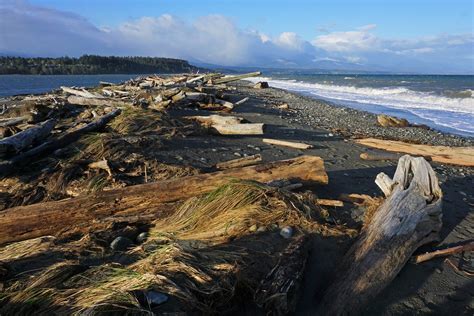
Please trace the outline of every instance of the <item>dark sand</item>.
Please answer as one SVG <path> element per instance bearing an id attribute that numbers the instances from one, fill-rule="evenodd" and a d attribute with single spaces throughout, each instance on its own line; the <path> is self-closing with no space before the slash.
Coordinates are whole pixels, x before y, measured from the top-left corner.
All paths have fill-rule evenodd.
<path id="1" fill-rule="evenodd" d="M 375 162 L 360 160 L 359 154 L 371 149 L 356 144 L 349 139 L 351 135 L 382 137 L 392 139 L 407 140 L 436 145 L 473 146 L 474 140 L 418 128 L 381 128 L 376 125 L 375 114 L 335 106 L 326 102 L 315 100 L 276 89 L 254 90 L 247 83 L 239 82 L 232 96 L 233 102 L 250 95 L 250 100 L 236 108 L 234 113 L 252 122 L 262 122 L 266 124 L 265 137 L 305 142 L 314 145 L 314 149 L 300 150 L 263 144 L 260 137 L 225 136 L 193 136 L 182 139 L 175 139 L 162 151 L 162 161 L 172 163 L 179 161 L 184 164 L 210 170 L 215 163 L 240 157 L 260 153 L 265 161 L 289 158 L 304 154 L 322 156 L 329 176 L 329 185 L 311 188 L 320 198 L 336 199 L 340 193 L 363 193 L 375 196 L 383 195 L 374 183 L 375 176 L 382 171 L 392 176 L 395 170 L 396 162 L 381 161 Z M 409 262 L 390 285 L 370 305 L 363 315 L 404 315 L 409 314 L 472 315 L 474 311 L 474 278 L 455 270 L 441 257 L 418 265 Z M 444 165 L 431 163 L 439 177 L 445 195 L 443 209 L 443 226 L 439 242 L 422 248 L 417 252 L 430 251 L 436 248 L 448 247 L 474 238 L 474 168 Z M 329 241 L 316 242 L 312 250 L 304 285 L 302 298 L 298 306 L 297 315 L 311 315 L 322 293 L 333 277 L 337 261 L 348 247 Z M 175 115 L 208 115 L 208 112 L 190 109 L 171 112 Z M 468 260 L 464 266 L 474 271 L 474 254 L 465 254 Z M 295 112 L 280 110 L 275 106 L 286 102 Z M 334 211 L 347 213 L 348 222 L 352 210 L 348 206 Z M 449 258 L 455 265 L 459 262 L 461 254 Z"/>

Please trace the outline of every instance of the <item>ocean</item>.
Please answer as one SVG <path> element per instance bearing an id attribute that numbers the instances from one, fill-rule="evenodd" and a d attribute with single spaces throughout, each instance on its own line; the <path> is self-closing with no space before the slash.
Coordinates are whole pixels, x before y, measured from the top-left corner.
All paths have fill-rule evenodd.
<path id="1" fill-rule="evenodd" d="M 424 124 L 440 131 L 466 136 L 474 137 L 474 76 L 439 75 L 342 75 L 316 74 L 286 71 L 265 73 L 263 77 L 249 78 L 251 82 L 267 81 L 271 86 L 302 94 L 307 96 L 332 102 L 336 105 L 354 108 L 378 114 L 382 113 L 408 119 L 411 123 Z"/>
<path id="2" fill-rule="evenodd" d="M 264 77 L 258 77 L 248 79 L 254 82 L 265 80 L 272 86 L 302 94 L 318 99 L 329 101 L 339 106 L 345 106 L 379 114 L 383 113 L 408 119 L 412 123 L 424 124 L 441 131 L 467 136 L 474 137 L 474 76 L 422 75 L 335 75 L 285 71 L 264 73 Z M 58 88 L 62 85 L 71 86 L 95 86 L 101 81 L 117 83 L 139 76 L 137 75 L 62 75 L 46 76 L 24 75 L 0 75 L 0 98 L 13 95 L 43 93 Z"/>

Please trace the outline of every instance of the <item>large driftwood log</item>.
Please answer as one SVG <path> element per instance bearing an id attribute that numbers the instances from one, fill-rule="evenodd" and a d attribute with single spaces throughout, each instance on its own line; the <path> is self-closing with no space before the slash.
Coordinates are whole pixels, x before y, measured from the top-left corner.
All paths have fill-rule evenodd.
<path id="1" fill-rule="evenodd" d="M 10 118 L 0 119 L 0 127 L 8 127 L 17 125 L 24 122 L 29 118 L 25 116 L 26 117 L 18 117 Z"/>
<path id="2" fill-rule="evenodd" d="M 400 141 L 383 140 L 381 139 L 368 138 L 366 139 L 361 139 L 354 141 L 357 143 L 374 148 L 381 149 L 393 152 L 399 152 L 419 156 L 427 156 L 431 157 L 432 161 L 449 164 L 468 166 L 474 166 L 474 147 L 459 147 L 437 146 L 414 144 L 407 143 Z"/>
<path id="3" fill-rule="evenodd" d="M 33 127 L 20 132 L 12 136 L 4 138 L 0 141 L 0 157 L 3 157 L 9 154 L 14 154 L 19 152 L 22 150 L 27 148 L 36 142 L 48 136 L 53 129 L 57 121 L 50 119 Z"/>
<path id="4" fill-rule="evenodd" d="M 259 72 L 246 73 L 241 75 L 232 76 L 228 76 L 218 79 L 213 80 L 214 84 L 219 84 L 231 82 L 236 81 L 250 77 L 253 77 L 261 75 L 261 72 L 257 71 Z"/>
<path id="5" fill-rule="evenodd" d="M 85 223 L 105 217 L 113 215 L 137 214 L 141 212 L 162 207 L 164 203 L 172 202 L 209 192 L 235 178 L 267 182 L 278 179 L 294 179 L 301 182 L 327 184 L 328 178 L 324 168 L 323 160 L 315 156 L 302 156 L 297 158 L 241 168 L 230 169 L 213 173 L 197 175 L 183 178 L 139 185 L 101 192 L 94 195 L 11 208 L 0 212 L 0 244 L 46 235 L 54 235 L 60 230 L 78 224 Z"/>
<path id="6" fill-rule="evenodd" d="M 216 132 L 221 135 L 260 135 L 264 134 L 264 123 L 249 123 L 247 124 L 218 124 L 212 125 L 212 130 Z"/>
<path id="7" fill-rule="evenodd" d="M 232 116 L 214 115 L 211 115 L 207 116 L 187 116 L 183 118 L 187 119 L 194 120 L 199 122 L 200 123 L 212 125 L 217 124 L 240 124 L 244 119 L 240 117 Z"/>
<path id="8" fill-rule="evenodd" d="M 40 145 L 18 155 L 7 161 L 0 163 L 0 176 L 3 176 L 8 173 L 13 171 L 15 165 L 28 163 L 33 158 L 35 158 L 43 154 L 63 147 L 77 140 L 83 134 L 99 130 L 105 126 L 108 122 L 121 113 L 121 109 L 117 109 L 80 128 L 59 137 L 45 142 Z"/>
<path id="9" fill-rule="evenodd" d="M 424 158 L 414 158 L 405 154 L 399 161 L 397 169 L 390 185 L 391 191 L 385 201 L 376 211 L 373 216 L 364 227 L 358 239 L 346 254 L 342 262 L 338 276 L 326 292 L 319 309 L 321 315 L 351 315 L 360 313 L 366 304 L 385 288 L 395 277 L 403 267 L 417 248 L 438 238 L 438 233 L 441 227 L 441 205 L 442 193 L 435 173 L 429 164 Z"/>
<path id="10" fill-rule="evenodd" d="M 108 106 L 113 107 L 126 106 L 133 105 L 129 102 L 127 102 L 120 100 L 113 99 L 99 98 L 87 98 L 79 96 L 76 96 L 72 95 L 74 96 L 69 96 L 67 99 L 68 103 L 76 105 L 93 106 Z"/>
<path id="11" fill-rule="evenodd" d="M 61 88 L 64 92 L 77 96 L 85 98 L 103 98 L 105 97 L 101 95 L 96 93 L 92 93 L 86 90 L 79 90 L 67 87 L 61 86 Z"/>

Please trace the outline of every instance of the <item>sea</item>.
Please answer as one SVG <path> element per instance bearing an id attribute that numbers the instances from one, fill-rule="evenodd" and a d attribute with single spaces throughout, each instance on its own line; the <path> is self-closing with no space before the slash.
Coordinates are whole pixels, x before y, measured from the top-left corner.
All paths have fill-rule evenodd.
<path id="1" fill-rule="evenodd" d="M 474 137 L 474 75 L 413 75 L 319 74 L 308 72 L 274 71 L 265 73 L 262 77 L 249 78 L 252 82 L 267 81 L 271 86 L 287 90 L 317 99 L 328 101 L 337 106 L 345 106 L 378 114 L 382 113 L 408 119 L 411 123 L 424 124 L 441 131 L 470 137 Z M 54 75 L 50 76 L 20 75 L 0 75 L 0 98 L 20 94 L 35 94 L 47 92 L 58 88 L 63 85 L 84 87 L 95 86 L 101 81 L 117 83 L 139 76 L 128 73 L 128 75 Z"/>
<path id="2" fill-rule="evenodd" d="M 411 123 L 424 124 L 441 131 L 470 137 L 474 137 L 474 75 L 372 75 L 295 73 L 287 72 L 265 73 L 263 77 L 249 78 L 251 82 L 266 81 L 272 86 L 314 98 L 328 101 L 338 106 L 343 106 L 380 114 L 381 113 L 408 119 Z"/>

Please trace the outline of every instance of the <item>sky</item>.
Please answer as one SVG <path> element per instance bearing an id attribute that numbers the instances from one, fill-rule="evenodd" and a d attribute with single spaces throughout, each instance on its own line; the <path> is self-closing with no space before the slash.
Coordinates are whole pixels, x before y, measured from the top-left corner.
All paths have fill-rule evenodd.
<path id="1" fill-rule="evenodd" d="M 397 0 L 348 0 L 344 1 L 262 0 L 205 0 L 195 1 L 173 0 L 136 0 L 132 1 L 106 0 L 0 0 L 0 54 L 49 57 L 67 56 L 79 56 L 83 54 L 149 56 L 183 58 L 195 63 L 204 63 L 227 66 L 310 68 L 334 68 L 358 70 L 427 73 L 474 73 L 473 0 Z"/>

